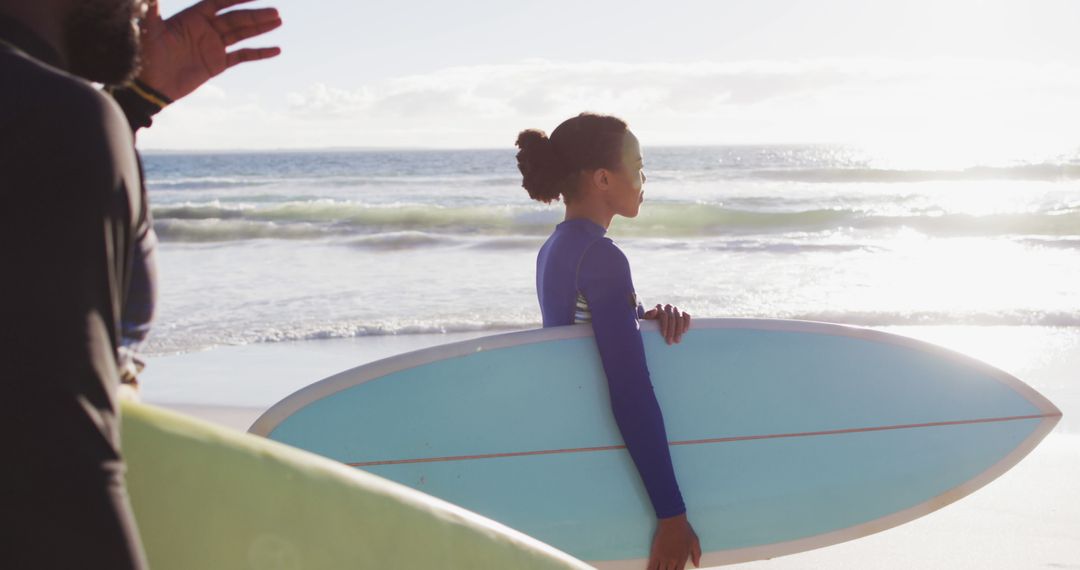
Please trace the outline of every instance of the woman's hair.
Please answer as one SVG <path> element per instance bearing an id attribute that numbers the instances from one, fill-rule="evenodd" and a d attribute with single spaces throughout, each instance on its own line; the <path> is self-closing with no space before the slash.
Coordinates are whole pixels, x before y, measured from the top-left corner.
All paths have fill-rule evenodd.
<path id="1" fill-rule="evenodd" d="M 602 168 L 615 169 L 621 162 L 623 138 L 628 129 L 626 123 L 617 117 L 590 113 L 583 113 L 561 123 L 548 137 L 543 131 L 532 129 L 520 131 L 515 145 L 520 149 L 516 156 L 519 169 L 523 177 L 522 185 L 533 199 L 547 203 L 557 200 L 561 194 L 564 203 L 569 203 L 577 190 L 577 175 L 581 172 Z"/>

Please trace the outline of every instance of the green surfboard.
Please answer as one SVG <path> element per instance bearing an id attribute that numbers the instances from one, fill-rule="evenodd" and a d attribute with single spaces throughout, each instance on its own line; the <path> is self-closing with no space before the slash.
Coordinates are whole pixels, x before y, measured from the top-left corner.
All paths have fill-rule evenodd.
<path id="1" fill-rule="evenodd" d="M 128 466 L 127 483 L 140 534 L 152 568 L 159 570 L 401 568 L 435 569 L 442 568 L 586 569 L 591 567 L 547 545 L 476 514 L 414 490 L 327 459 L 265 439 L 216 426 L 195 419 L 142 404 L 124 403 L 122 409 L 123 452 Z"/>

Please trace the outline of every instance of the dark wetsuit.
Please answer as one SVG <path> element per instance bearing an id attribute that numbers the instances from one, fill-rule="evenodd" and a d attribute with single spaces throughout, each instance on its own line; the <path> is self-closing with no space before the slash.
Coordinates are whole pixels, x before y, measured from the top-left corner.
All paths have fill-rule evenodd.
<path id="1" fill-rule="evenodd" d="M 637 300 L 627 259 L 613 242 L 605 236 L 605 229 L 588 220 L 576 219 L 560 223 L 540 251 L 537 262 L 536 284 L 545 327 L 591 322 L 608 383 L 613 413 L 629 452 L 638 470 L 658 519 L 683 514 L 685 509 L 672 466 L 663 418 L 652 387 L 638 324 L 643 311 Z"/>
<path id="2" fill-rule="evenodd" d="M 116 103 L 89 83 L 57 68 L 59 60 L 49 46 L 9 19 L 0 20 L 0 201 L 3 205 L 0 232 L 0 345 L 4 394 L 0 398 L 0 433 L 4 434 L 5 461 L 0 489 L 0 525 L 3 529 L 0 566 L 14 568 L 141 568 L 145 565 L 123 483 L 123 465 L 119 453 L 117 405 L 117 351 L 121 337 L 121 314 L 131 280 L 138 238 L 148 223 L 140 172 L 128 122 Z"/>

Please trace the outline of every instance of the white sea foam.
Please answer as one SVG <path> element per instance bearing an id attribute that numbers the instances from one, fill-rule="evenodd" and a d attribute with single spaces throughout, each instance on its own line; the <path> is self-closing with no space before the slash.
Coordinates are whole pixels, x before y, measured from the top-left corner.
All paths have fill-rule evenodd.
<path id="1" fill-rule="evenodd" d="M 153 210 L 162 239 L 178 241 L 216 239 L 224 241 L 268 237 L 295 238 L 410 231 L 468 235 L 546 235 L 560 219 L 559 211 L 531 206 L 450 206 L 410 204 L 386 206 L 319 200 L 278 204 L 262 207 L 224 205 L 219 202 L 160 207 Z M 767 235 L 795 232 L 826 232 L 847 229 L 867 230 L 914 229 L 931 236 L 1070 236 L 1075 236 L 1080 225 L 1080 208 L 1062 206 L 1050 211 L 1016 212 L 981 214 L 953 213 L 940 208 L 911 208 L 899 215 L 862 208 L 840 207 L 790 211 L 764 211 L 731 208 L 715 204 L 659 202 L 647 205 L 633 223 L 619 223 L 624 235 L 661 238 L 719 236 L 737 234 Z M 235 221 L 232 225 L 217 223 L 212 232 L 202 231 L 214 222 Z M 290 231 L 290 226 L 306 226 L 305 231 Z M 896 212 L 894 207 L 881 209 Z"/>

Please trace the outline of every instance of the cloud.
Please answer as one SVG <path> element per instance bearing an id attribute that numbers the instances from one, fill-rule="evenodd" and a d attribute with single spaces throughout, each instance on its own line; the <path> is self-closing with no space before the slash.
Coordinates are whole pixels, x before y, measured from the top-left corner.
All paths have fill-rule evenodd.
<path id="1" fill-rule="evenodd" d="M 223 101 L 227 99 L 226 91 L 214 85 L 204 85 L 189 96 L 191 100 L 208 101 Z"/>
<path id="2" fill-rule="evenodd" d="M 365 88 L 351 91 L 330 87 L 323 83 L 318 83 L 301 92 L 287 93 L 286 100 L 290 111 L 298 116 L 317 119 L 321 118 L 332 119 L 345 116 L 363 109 L 369 105 L 374 99 L 371 93 Z"/>
<path id="3" fill-rule="evenodd" d="M 425 75 L 390 80 L 372 90 L 375 94 L 371 107 L 354 109 L 388 112 L 407 117 L 441 115 L 449 111 L 485 116 L 546 116 L 584 107 L 603 107 L 627 113 L 671 109 L 715 110 L 720 106 L 753 104 L 837 85 L 855 79 L 852 74 L 826 66 L 765 63 L 747 64 L 634 64 L 603 62 L 561 64 L 543 61 L 530 61 L 518 64 L 448 68 Z"/>
<path id="4" fill-rule="evenodd" d="M 1068 65 L 984 60 L 928 60 L 910 61 L 849 59 L 845 60 L 651 63 L 597 62 L 566 63 L 532 60 L 511 64 L 449 67 L 425 74 L 395 77 L 348 90 L 321 82 L 287 94 L 219 94 L 183 102 L 162 114 L 161 124 L 145 137 L 146 146 L 170 148 L 226 144 L 242 147 L 411 146 L 459 147 L 508 145 L 519 129 L 531 127 L 551 130 L 560 120 L 586 109 L 623 116 L 652 143 L 829 142 L 894 137 L 946 139 L 997 136 L 1051 137 L 1080 130 L 1080 114 L 1073 103 L 1080 98 L 1080 69 Z"/>

